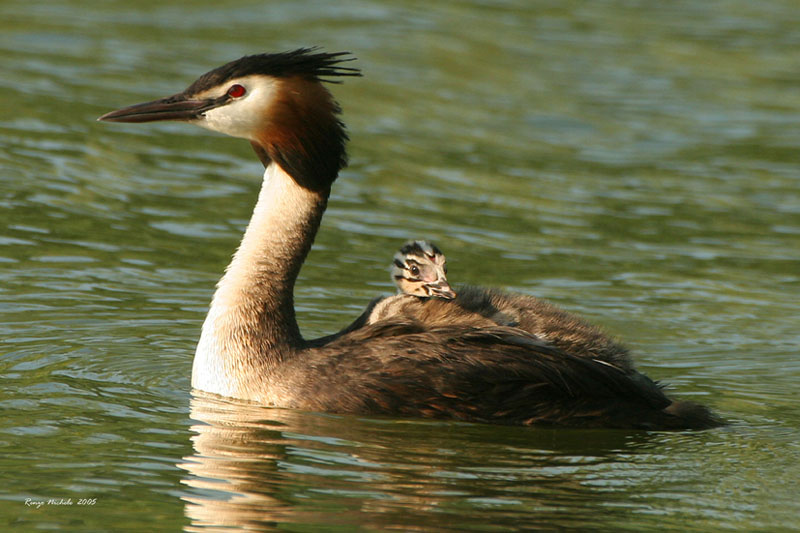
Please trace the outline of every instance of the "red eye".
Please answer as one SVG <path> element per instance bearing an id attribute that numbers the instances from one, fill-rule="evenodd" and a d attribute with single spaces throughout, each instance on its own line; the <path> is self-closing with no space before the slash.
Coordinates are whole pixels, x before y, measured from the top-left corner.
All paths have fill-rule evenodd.
<path id="1" fill-rule="evenodd" d="M 243 86 L 238 84 L 234 84 L 228 89 L 227 94 L 234 98 L 238 98 L 244 96 L 246 92 L 246 90 Z"/>

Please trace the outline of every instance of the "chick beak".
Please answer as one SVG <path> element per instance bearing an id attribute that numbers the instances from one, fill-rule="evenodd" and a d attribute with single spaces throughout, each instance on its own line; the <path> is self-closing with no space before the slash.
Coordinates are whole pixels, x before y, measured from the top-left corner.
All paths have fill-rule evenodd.
<path id="1" fill-rule="evenodd" d="M 427 285 L 432 297 L 434 296 L 449 300 L 455 298 L 456 294 L 450 286 L 446 279 L 441 279 L 433 283 Z"/>

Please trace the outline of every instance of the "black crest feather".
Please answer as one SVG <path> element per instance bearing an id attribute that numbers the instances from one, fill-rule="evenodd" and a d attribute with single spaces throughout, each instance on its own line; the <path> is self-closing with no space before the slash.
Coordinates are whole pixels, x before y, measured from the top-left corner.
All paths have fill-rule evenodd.
<path id="1" fill-rule="evenodd" d="M 311 47 L 276 53 L 268 53 L 245 56 L 214 69 L 204 74 L 185 90 L 185 94 L 195 94 L 223 83 L 234 78 L 257 74 L 279 77 L 300 76 L 332 83 L 339 83 L 341 81 L 329 78 L 361 76 L 360 70 L 352 67 L 342 66 L 341 63 L 356 60 L 347 52 L 318 52 L 319 48 Z"/>

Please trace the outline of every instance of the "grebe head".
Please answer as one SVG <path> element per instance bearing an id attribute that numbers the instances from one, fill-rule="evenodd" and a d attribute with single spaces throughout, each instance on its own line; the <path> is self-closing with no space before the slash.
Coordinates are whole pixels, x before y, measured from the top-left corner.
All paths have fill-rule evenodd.
<path id="1" fill-rule="evenodd" d="M 338 115 L 341 109 L 321 82 L 344 76 L 361 76 L 358 69 L 342 66 L 342 62 L 354 60 L 347 52 L 322 53 L 311 47 L 287 52 L 246 56 L 207 72 L 183 91 L 168 97 L 123 108 L 103 115 L 97 120 L 135 123 L 170 120 L 183 121 L 232 136 L 248 139 L 265 166 L 274 160 L 301 185 L 311 188 L 328 188 L 346 162 L 344 146 L 347 138 Z"/>
<path id="2" fill-rule="evenodd" d="M 453 299 L 456 295 L 450 286 L 446 278 L 446 259 L 443 253 L 434 245 L 426 241 L 417 240 L 408 242 L 395 254 L 392 269 L 392 276 L 401 293 L 424 297 L 436 296 L 445 299 Z"/>

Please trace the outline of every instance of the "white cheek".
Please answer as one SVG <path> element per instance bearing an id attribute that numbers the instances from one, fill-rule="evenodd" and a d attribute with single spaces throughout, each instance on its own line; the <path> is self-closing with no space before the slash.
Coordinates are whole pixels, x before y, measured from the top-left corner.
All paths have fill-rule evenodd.
<path id="1" fill-rule="evenodd" d="M 248 138 L 252 138 L 258 124 L 257 119 L 260 115 L 251 103 L 243 99 L 239 101 L 235 101 L 221 107 L 210 110 L 204 113 L 204 118 L 200 118 L 199 125 L 208 129 L 236 137 Z"/>
<path id="2" fill-rule="evenodd" d="M 273 85 L 269 84 L 253 88 L 247 95 L 218 108 L 212 109 L 204 113 L 204 117 L 198 120 L 197 124 L 205 128 L 232 136 L 249 139 L 255 139 L 260 128 L 263 124 L 264 118 L 274 96 Z"/>

